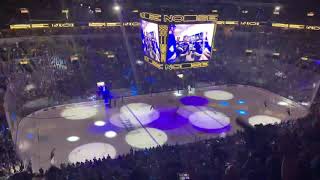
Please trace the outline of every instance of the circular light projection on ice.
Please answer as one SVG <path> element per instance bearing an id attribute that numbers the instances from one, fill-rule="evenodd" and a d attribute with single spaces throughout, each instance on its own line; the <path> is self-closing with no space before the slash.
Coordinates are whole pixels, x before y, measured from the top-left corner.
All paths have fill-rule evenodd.
<path id="1" fill-rule="evenodd" d="M 274 124 L 279 124 L 281 121 L 281 119 L 274 117 L 266 115 L 258 115 L 250 117 L 248 121 L 249 121 L 249 124 L 253 125 L 253 126 L 261 124 L 263 125 Z"/>
<path id="2" fill-rule="evenodd" d="M 162 145 L 166 143 L 168 138 L 165 132 L 162 131 L 158 129 L 152 128 L 140 128 L 129 132 L 125 137 L 126 141 L 130 146 L 141 149 L 155 147 L 159 145 Z"/>
<path id="3" fill-rule="evenodd" d="M 230 100 L 234 98 L 234 95 L 231 93 L 226 91 L 218 90 L 212 90 L 204 92 L 204 96 L 206 96 L 208 98 L 215 100 L 222 100 L 220 101 L 226 100 Z"/>
<path id="4" fill-rule="evenodd" d="M 211 130 L 215 130 L 224 128 L 230 125 L 230 118 L 224 114 L 220 112 L 213 110 L 212 110 L 206 109 L 208 110 L 199 111 L 192 114 L 189 118 L 190 123 L 195 126 L 201 129 Z"/>
<path id="5" fill-rule="evenodd" d="M 80 138 L 77 136 L 71 136 L 66 139 L 66 140 L 70 142 L 75 142 L 79 140 Z"/>
<path id="6" fill-rule="evenodd" d="M 114 131 L 106 131 L 104 135 L 105 137 L 109 138 L 113 138 L 117 136 L 117 133 Z"/>
<path id="7" fill-rule="evenodd" d="M 120 108 L 120 112 L 111 116 L 110 121 L 113 125 L 124 128 L 127 127 L 141 127 L 141 124 L 144 125 L 148 124 L 159 118 L 159 113 L 156 109 L 152 108 L 151 109 L 151 105 L 143 103 L 131 103 Z"/>
<path id="8" fill-rule="evenodd" d="M 99 127 L 104 126 L 105 126 L 106 122 L 104 121 L 96 121 L 95 120 L 94 125 Z"/>
<path id="9" fill-rule="evenodd" d="M 98 111 L 96 107 L 88 106 L 83 106 L 79 105 L 79 106 L 68 107 L 62 111 L 61 116 L 67 119 L 72 120 L 82 120 L 87 119 L 96 115 Z"/>
<path id="10" fill-rule="evenodd" d="M 76 148 L 69 154 L 68 158 L 71 163 L 81 162 L 85 162 L 85 160 L 93 160 L 94 158 L 98 159 L 99 158 L 107 157 L 109 154 L 111 158 L 115 158 L 116 156 L 116 150 L 112 145 L 104 143 L 96 142 L 95 143 L 91 143 L 82 145 Z"/>

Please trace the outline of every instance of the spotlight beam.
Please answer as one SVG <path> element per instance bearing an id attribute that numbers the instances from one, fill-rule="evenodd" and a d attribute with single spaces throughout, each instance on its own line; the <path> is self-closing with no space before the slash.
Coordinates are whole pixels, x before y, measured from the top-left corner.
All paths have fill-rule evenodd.
<path id="1" fill-rule="evenodd" d="M 124 43 L 128 54 L 130 63 L 133 72 L 134 80 L 135 78 L 136 85 L 138 85 L 139 79 L 137 73 L 137 71 L 135 67 L 135 62 L 133 52 L 129 44 L 129 42 L 128 38 L 126 34 L 126 31 L 123 25 L 123 18 L 120 9 L 119 10 L 119 13 L 117 13 L 118 18 L 121 25 L 120 27 Z M 114 4 L 118 4 L 116 1 L 117 0 L 114 0 Z M 118 5 L 119 7 L 120 8 L 120 6 Z"/>

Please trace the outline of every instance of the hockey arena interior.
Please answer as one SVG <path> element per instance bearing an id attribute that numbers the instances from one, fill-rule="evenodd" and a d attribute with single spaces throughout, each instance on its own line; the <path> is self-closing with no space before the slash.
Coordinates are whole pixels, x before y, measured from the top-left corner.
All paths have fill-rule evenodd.
<path id="1" fill-rule="evenodd" d="M 320 25 L 320 1 L 312 0 L 301 1 L 277 0 L 272 1 L 236 0 L 225 1 L 215 0 L 162 1 L 126 0 L 105 1 L 101 0 L 6 0 L 0 2 L 0 179 L 19 180 L 314 180 L 320 180 Z"/>

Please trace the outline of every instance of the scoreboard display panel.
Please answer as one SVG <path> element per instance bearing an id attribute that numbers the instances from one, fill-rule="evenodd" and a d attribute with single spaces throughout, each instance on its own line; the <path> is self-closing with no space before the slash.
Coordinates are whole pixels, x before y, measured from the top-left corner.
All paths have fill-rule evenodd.
<path id="1" fill-rule="evenodd" d="M 190 62 L 209 61 L 211 58 L 211 51 L 213 42 L 212 42 L 214 31 L 215 24 L 170 24 L 169 27 L 168 37 L 167 44 L 167 56 L 166 63 L 169 64 L 185 63 Z"/>
<path id="2" fill-rule="evenodd" d="M 214 39 L 217 23 L 217 15 L 165 15 L 143 12 L 140 13 L 141 21 L 141 29 L 142 47 L 144 54 L 144 60 L 147 62 L 160 69 L 168 70 L 192 68 L 207 67 L 212 57 L 212 51 L 214 48 Z"/>
<path id="3" fill-rule="evenodd" d="M 160 62 L 160 56 L 159 39 L 159 35 L 158 24 L 142 20 L 141 23 L 141 33 L 142 45 L 144 53 L 144 55 L 158 62 Z"/>

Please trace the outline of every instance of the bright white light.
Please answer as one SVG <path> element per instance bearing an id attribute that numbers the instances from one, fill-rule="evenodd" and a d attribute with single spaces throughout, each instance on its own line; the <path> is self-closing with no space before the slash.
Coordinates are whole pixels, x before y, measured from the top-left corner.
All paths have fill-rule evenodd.
<path id="1" fill-rule="evenodd" d="M 77 136 L 71 136 L 67 138 L 67 141 L 71 142 L 75 142 L 79 140 L 80 138 Z"/>
<path id="2" fill-rule="evenodd" d="M 67 119 L 72 120 L 83 120 L 92 117 L 96 115 L 98 111 L 97 108 L 96 108 L 92 106 L 87 106 L 77 105 L 79 106 L 69 107 L 67 108 L 62 111 L 61 116 Z"/>
<path id="3" fill-rule="evenodd" d="M 182 92 L 183 91 L 174 91 L 174 95 L 177 97 L 179 97 L 183 95 Z"/>
<path id="4" fill-rule="evenodd" d="M 181 80 L 184 76 L 184 75 L 180 73 L 181 74 L 177 74 L 177 75 Z"/>
<path id="5" fill-rule="evenodd" d="M 261 124 L 264 125 L 273 124 L 277 124 L 281 122 L 282 121 L 278 118 L 270 116 L 264 115 L 256 115 L 258 116 L 253 116 L 248 119 L 249 123 L 250 124 L 254 126 L 257 125 Z"/>
<path id="6" fill-rule="evenodd" d="M 105 86 L 105 82 L 100 81 L 102 82 L 97 82 L 97 85 L 98 87 Z"/>
<path id="7" fill-rule="evenodd" d="M 310 102 L 301 102 L 301 105 L 306 106 L 310 106 Z"/>
<path id="8" fill-rule="evenodd" d="M 159 145 L 161 146 L 166 143 L 166 142 L 168 138 L 165 132 L 162 131 L 158 129 L 152 128 L 140 128 L 129 132 L 126 136 L 125 138 L 127 143 L 131 146 L 136 148 L 143 149 L 148 148 L 155 147 Z"/>
<path id="9" fill-rule="evenodd" d="M 282 8 L 280 6 L 276 6 L 275 9 L 275 11 L 278 11 Z"/>
<path id="10" fill-rule="evenodd" d="M 69 154 L 68 158 L 71 163 L 81 162 L 85 162 L 87 160 L 93 160 L 94 158 L 98 159 L 100 158 L 107 157 L 108 155 L 112 158 L 115 158 L 116 156 L 116 150 L 112 145 L 104 143 L 96 142 L 95 143 L 91 143 L 82 145 L 76 148 Z"/>
<path id="11" fill-rule="evenodd" d="M 26 91 L 30 91 L 34 89 L 35 89 L 35 85 L 33 84 L 30 84 L 26 85 L 26 86 L 24 90 Z"/>
<path id="12" fill-rule="evenodd" d="M 288 103 L 283 101 L 279 101 L 277 104 L 281 106 L 289 106 L 289 104 Z"/>
<path id="13" fill-rule="evenodd" d="M 104 133 L 105 137 L 109 138 L 113 138 L 117 136 L 117 133 L 113 131 L 107 131 L 106 133 L 105 131 L 105 135 Z"/>
<path id="14" fill-rule="evenodd" d="M 103 121 L 95 121 L 94 124 L 95 126 L 99 126 L 100 127 L 105 125 L 106 123 Z"/>
<path id="15" fill-rule="evenodd" d="M 218 90 L 210 90 L 212 91 L 208 91 L 204 92 L 204 96 L 206 96 L 208 98 L 216 100 L 230 100 L 234 98 L 234 95 L 233 94 L 226 91 Z"/>
<path id="16" fill-rule="evenodd" d="M 116 5 L 112 8 L 116 11 L 120 11 L 121 7 L 118 5 Z"/>
<path id="17" fill-rule="evenodd" d="M 137 59 L 136 64 L 141 65 L 143 65 L 144 62 L 140 60 L 138 60 Z"/>

